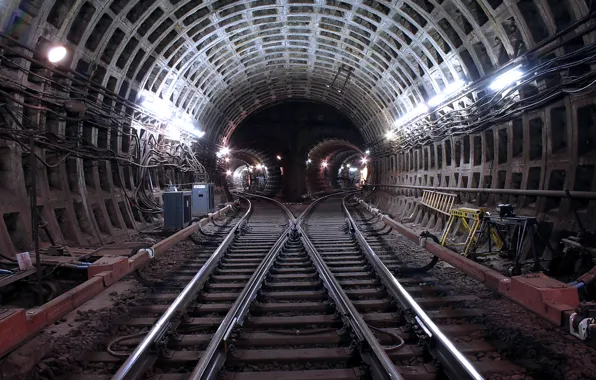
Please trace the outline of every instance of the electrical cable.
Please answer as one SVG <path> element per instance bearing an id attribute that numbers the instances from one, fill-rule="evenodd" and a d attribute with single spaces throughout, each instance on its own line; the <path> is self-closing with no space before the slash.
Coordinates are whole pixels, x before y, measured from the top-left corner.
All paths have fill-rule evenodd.
<path id="1" fill-rule="evenodd" d="M 398 344 L 391 346 L 383 346 L 386 352 L 387 351 L 394 351 L 401 348 L 405 345 L 405 340 L 400 336 L 390 331 L 385 330 L 381 328 L 376 327 L 369 324 L 366 325 L 372 330 L 381 333 L 382 333 L 392 337 L 399 342 Z"/>
<path id="2" fill-rule="evenodd" d="M 148 333 L 146 332 L 140 332 L 142 333 L 131 334 L 116 338 L 109 342 L 105 350 L 113 356 L 118 357 L 128 357 L 133 352 L 116 351 L 112 349 L 113 346 L 122 341 L 125 340 L 138 337 L 144 336 Z"/>

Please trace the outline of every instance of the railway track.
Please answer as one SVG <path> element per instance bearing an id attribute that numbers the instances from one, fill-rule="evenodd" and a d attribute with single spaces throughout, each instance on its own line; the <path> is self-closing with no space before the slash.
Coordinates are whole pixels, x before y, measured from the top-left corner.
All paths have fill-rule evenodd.
<path id="1" fill-rule="evenodd" d="M 390 275 L 401 266 L 399 259 L 392 253 L 383 237 L 362 214 L 345 205 L 343 197 L 335 195 L 314 203 L 297 219 L 283 206 L 264 199 L 253 200 L 249 210 L 229 232 L 221 245 L 210 254 L 206 251 L 178 275 L 133 310 L 133 314 L 121 322 L 123 335 L 110 340 L 106 351 L 87 353 L 80 358 L 88 369 L 85 373 L 60 376 L 61 380 L 88 379 L 125 379 L 148 378 L 163 380 L 192 379 L 260 380 L 353 379 L 477 379 L 520 369 L 506 361 L 470 363 L 479 354 L 494 352 L 495 348 L 480 339 L 470 342 L 468 338 L 478 335 L 483 326 L 473 322 L 483 313 L 464 306 L 472 298 L 465 295 L 445 295 L 448 291 L 424 275 Z M 457 349 L 445 335 L 457 340 Z"/>

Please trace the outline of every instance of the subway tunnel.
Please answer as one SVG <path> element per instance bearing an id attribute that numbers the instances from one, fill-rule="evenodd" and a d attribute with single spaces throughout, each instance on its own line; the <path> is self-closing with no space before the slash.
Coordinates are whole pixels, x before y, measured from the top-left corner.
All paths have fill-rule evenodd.
<path id="1" fill-rule="evenodd" d="M 537 216 L 548 239 L 579 230 L 575 211 L 586 228 L 593 227 L 596 138 L 594 91 L 594 25 L 590 0 L 401 0 L 397 1 L 277 0 L 236 1 L 140 0 L 79 1 L 7 0 L 0 2 L 0 123 L 2 132 L 0 150 L 0 251 L 8 257 L 32 248 L 32 199 L 46 228 L 40 231 L 42 248 L 50 245 L 50 238 L 60 245 L 93 246 L 126 240 L 161 221 L 161 195 L 168 185 L 208 181 L 217 184 L 220 202 L 226 201 L 227 173 L 235 173 L 239 167 L 260 165 L 274 172 L 265 194 L 292 201 L 343 186 L 340 173 L 349 164 L 368 171 L 367 185 L 376 187 L 375 201 L 391 212 L 403 213 L 425 190 L 450 191 L 466 204 L 491 209 L 502 202 L 514 204 L 519 214 Z"/>
<path id="2" fill-rule="evenodd" d="M 405 379 L 581 379 L 594 377 L 596 322 L 596 180 L 596 24 L 592 0 L 0 0 L 0 345 L 0 379 L 49 378 L 89 378 L 216 378 L 235 380 L 401 378 L 390 374 L 402 371 Z M 166 210 L 176 209 L 178 219 L 191 191 L 210 188 L 215 194 L 215 206 L 196 215 L 185 208 L 182 225 L 166 229 Z M 184 196 L 173 206 L 171 192 Z M 121 370 L 137 374 L 117 377 Z"/>

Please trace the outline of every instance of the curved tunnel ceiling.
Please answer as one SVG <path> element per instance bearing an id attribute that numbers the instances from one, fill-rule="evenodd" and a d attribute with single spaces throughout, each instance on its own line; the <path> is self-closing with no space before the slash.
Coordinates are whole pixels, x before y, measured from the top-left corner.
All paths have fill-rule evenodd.
<path id="1" fill-rule="evenodd" d="M 473 80 L 491 72 L 535 43 L 538 37 L 532 16 L 540 17 L 542 34 L 550 35 L 555 29 L 557 1 L 525 0 L 515 6 L 504 0 L 405 0 L 383 1 L 291 0 L 219 1 L 181 0 L 115 0 L 107 2 L 60 0 L 43 2 L 31 24 L 39 23 L 38 36 L 54 34 L 74 50 L 73 65 L 81 58 L 104 66 L 119 82 L 132 81 L 132 86 L 155 92 L 193 114 L 212 140 L 228 140 L 235 127 L 250 113 L 270 103 L 286 99 L 309 99 L 331 105 L 350 117 L 368 142 L 379 137 L 401 116 L 418 102 L 431 96 L 457 77 Z M 567 0 L 576 17 L 586 12 L 587 4 L 581 0 Z"/>

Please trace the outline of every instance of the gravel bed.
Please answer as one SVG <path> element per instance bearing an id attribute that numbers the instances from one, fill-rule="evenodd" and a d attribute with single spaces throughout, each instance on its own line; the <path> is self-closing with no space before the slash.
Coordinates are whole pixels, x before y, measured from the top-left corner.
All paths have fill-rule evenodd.
<path id="1" fill-rule="evenodd" d="M 478 361 L 495 360 L 507 360 L 527 369 L 527 375 L 516 373 L 506 376 L 491 376 L 490 379 L 508 379 L 581 380 L 596 379 L 596 350 L 573 337 L 565 329 L 555 326 L 522 307 L 492 291 L 447 263 L 440 262 L 425 275 L 436 277 L 440 285 L 446 285 L 453 289 L 452 294 L 476 295 L 479 299 L 475 302 L 465 302 L 466 306 L 484 310 L 485 316 L 479 322 L 487 326 L 482 337 L 474 336 L 475 339 L 486 339 L 499 349 L 499 356 L 488 354 L 477 357 Z M 420 266 L 426 265 L 433 258 L 427 251 L 403 236 L 391 231 L 391 235 L 381 236 L 392 247 L 396 258 L 400 259 L 405 265 Z M 358 221 L 365 215 L 361 209 L 353 213 Z M 382 223 L 376 223 L 375 228 L 380 228 Z"/>

